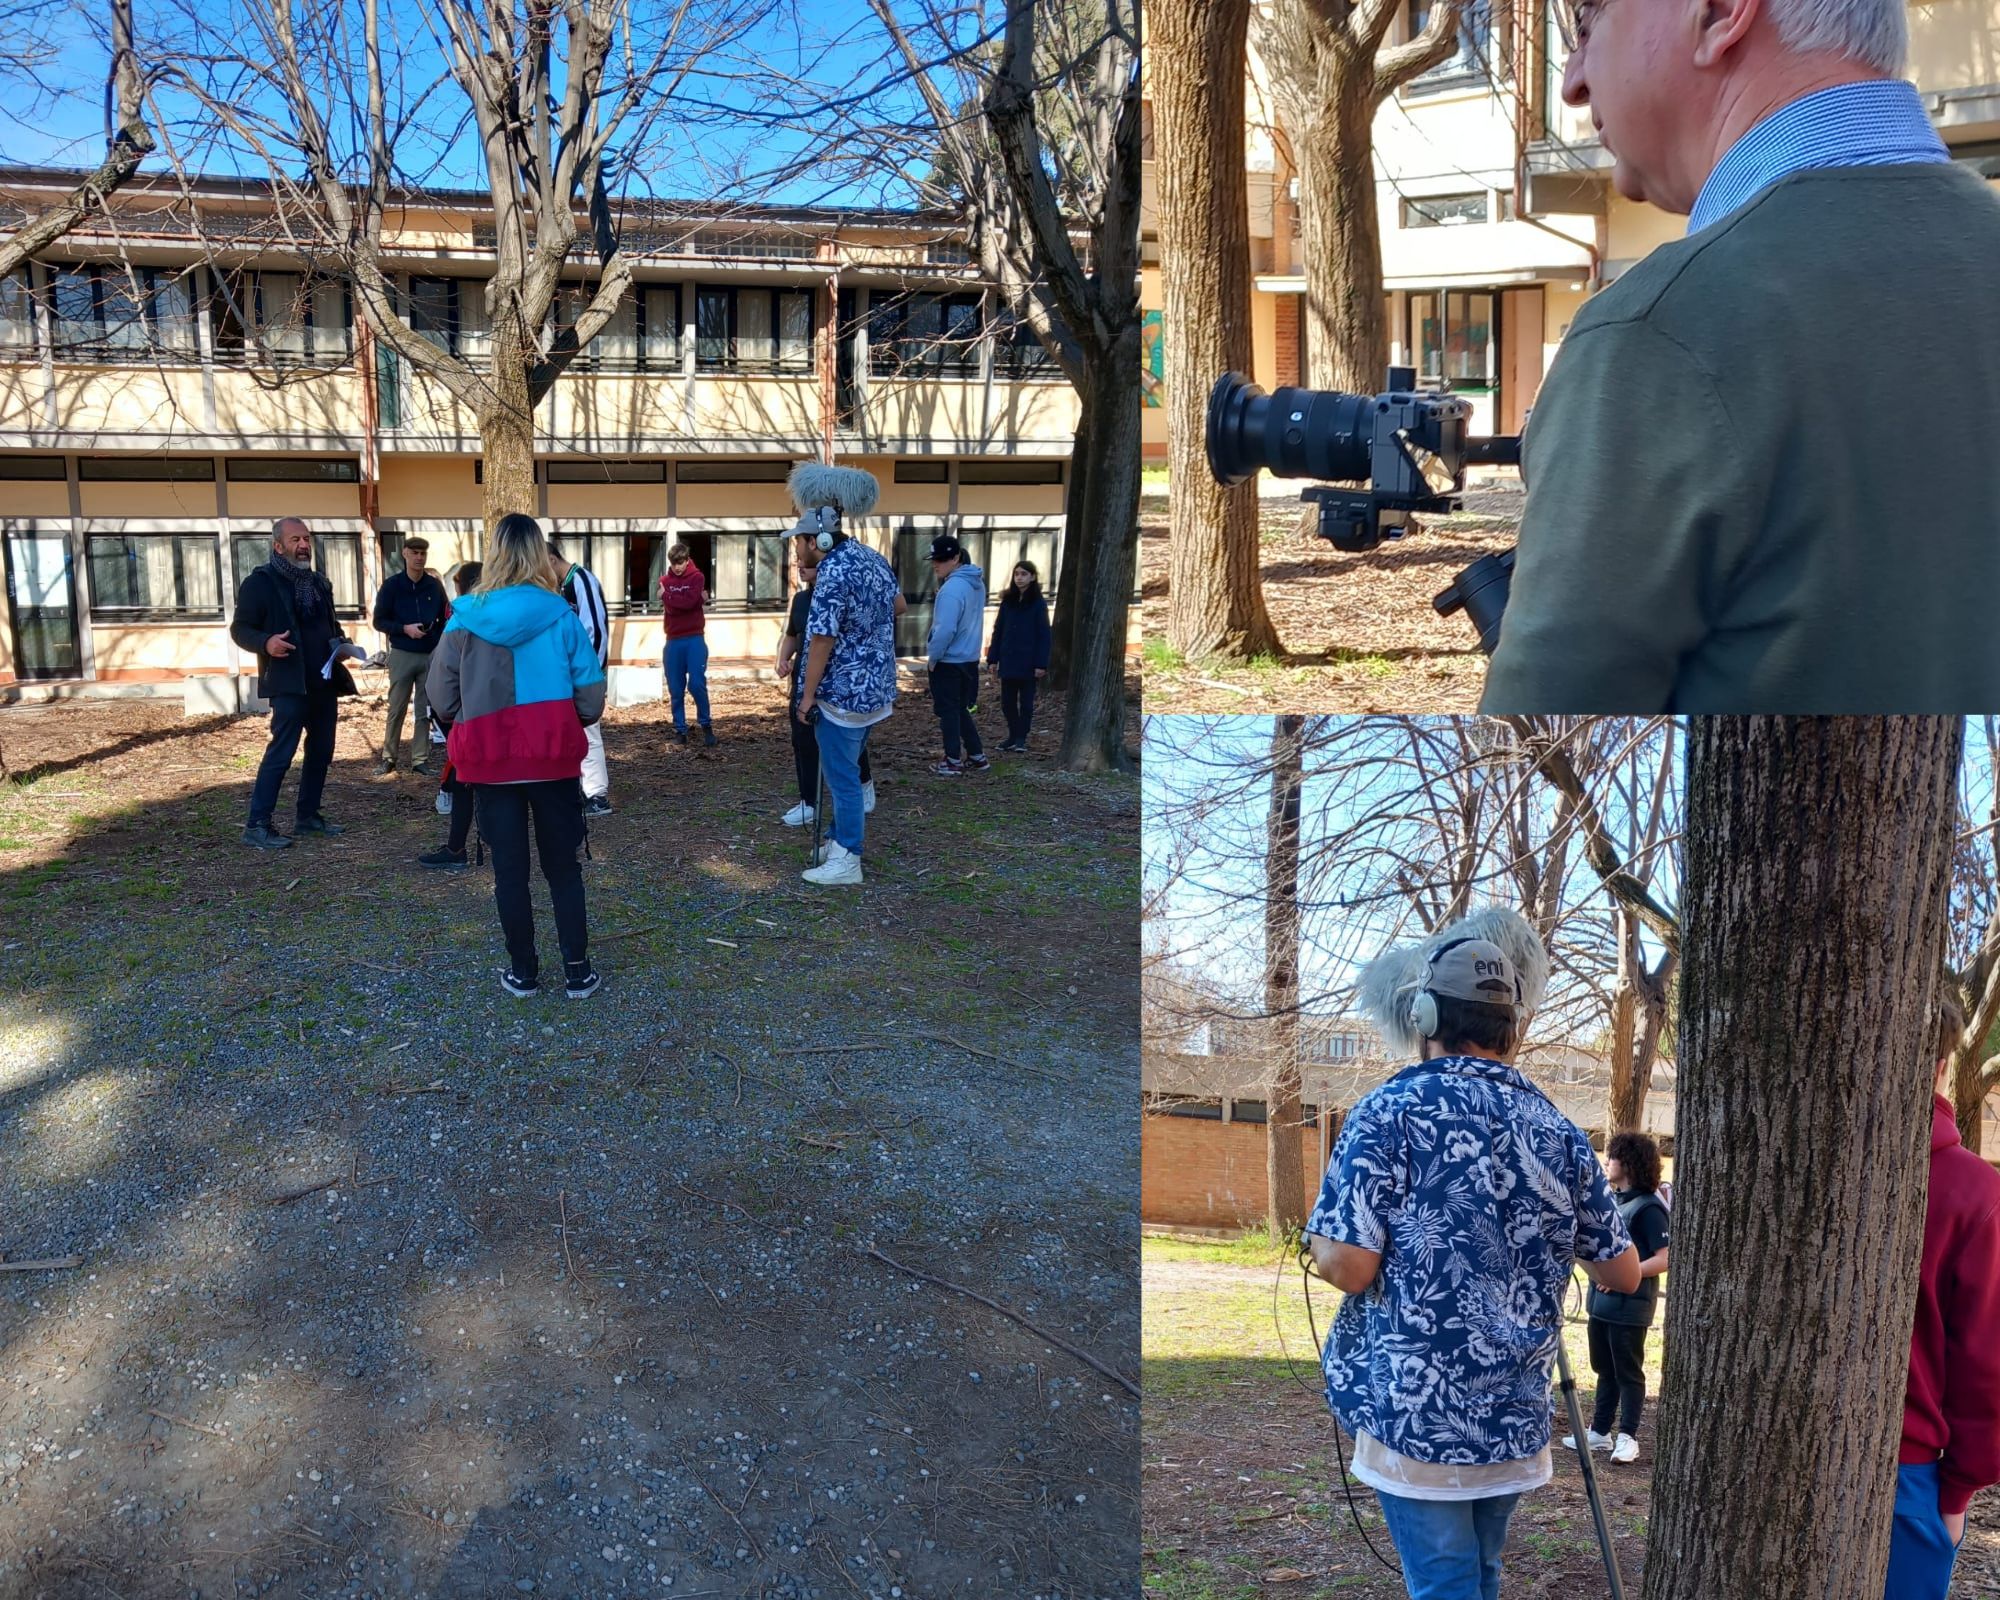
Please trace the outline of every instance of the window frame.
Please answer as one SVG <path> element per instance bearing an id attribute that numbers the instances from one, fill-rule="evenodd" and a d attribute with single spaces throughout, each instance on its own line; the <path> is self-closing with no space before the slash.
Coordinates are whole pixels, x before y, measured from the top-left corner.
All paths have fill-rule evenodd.
<path id="1" fill-rule="evenodd" d="M 352 604 L 343 604 L 336 586 L 334 614 L 340 620 L 356 620 L 368 615 L 368 598 L 365 592 L 365 574 L 362 562 L 362 535 L 357 531 L 337 531 L 329 533 L 315 530 L 313 536 L 315 570 L 333 581 L 332 570 L 326 558 L 327 541 L 336 541 L 353 546 L 356 597 Z"/>
<path id="2" fill-rule="evenodd" d="M 688 286 L 694 294 L 695 368 L 697 374 L 727 374 L 795 378 L 815 376 L 817 364 L 815 357 L 822 318 L 818 292 L 814 288 L 795 285 L 744 285 L 694 282 Z M 772 358 L 748 358 L 740 354 L 742 297 L 755 294 L 770 296 Z M 803 298 L 807 304 L 806 355 L 803 364 L 787 364 L 783 357 L 783 319 L 781 301 L 787 297 Z M 702 349 L 701 304 L 705 296 L 725 299 L 725 354 L 719 358 L 706 357 Z"/>
<path id="3" fill-rule="evenodd" d="M 201 359 L 199 333 L 194 320 L 203 297 L 194 285 L 195 267 L 172 269 L 139 264 L 127 265 L 102 262 L 42 263 L 32 279 L 28 297 L 31 317 L 36 307 L 46 313 L 49 348 L 53 360 L 66 364 L 199 366 Z M 92 338 L 69 343 L 57 337 L 60 329 L 72 320 L 58 315 L 59 278 L 81 278 L 89 285 Z M 187 320 L 179 343 L 167 343 L 160 307 L 168 285 L 187 283 Z M 113 295 L 129 298 L 132 278 L 137 278 L 141 300 L 135 316 L 117 325 L 122 329 L 137 327 L 137 341 L 114 342 L 107 312 Z M 36 327 L 32 344 L 7 348 L 39 351 L 40 327 Z"/>
<path id="4" fill-rule="evenodd" d="M 354 354 L 352 286 L 328 275 L 301 270 L 248 267 L 207 272 L 205 290 L 198 298 L 199 314 L 209 320 L 210 354 L 217 367 L 244 368 L 258 366 L 276 369 L 331 368 L 345 364 Z M 302 312 L 299 351 L 275 351 L 265 343 L 264 280 L 270 276 L 298 279 L 298 304 Z M 337 329 L 323 329 L 319 316 L 323 293 L 338 289 L 342 322 Z M 247 312 L 251 323 L 243 325 L 237 312 Z"/>
<path id="5" fill-rule="evenodd" d="M 1398 225 L 1400 230 L 1417 231 L 1440 228 L 1489 226 L 1494 220 L 1492 190 L 1480 189 L 1432 195 L 1402 195 L 1398 210 Z M 1453 203 L 1475 201 L 1479 204 L 1478 216 L 1439 215 L 1423 209 L 1428 206 L 1442 207 Z"/>
<path id="6" fill-rule="evenodd" d="M 867 317 L 869 376 L 891 379 L 976 381 L 984 376 L 990 319 L 981 292 L 879 291 L 872 293 Z M 938 314 L 937 333 L 932 336 L 909 333 L 911 313 L 921 306 L 935 306 Z M 972 312 L 973 327 L 969 338 L 950 338 L 950 317 L 953 310 Z M 916 354 L 905 353 L 912 346 Z"/>
<path id="7" fill-rule="evenodd" d="M 220 533 L 150 531 L 119 533 L 90 533 L 85 538 L 84 564 L 90 583 L 90 619 L 94 622 L 216 621 L 228 614 L 222 581 Z M 171 605 L 126 606 L 106 604 L 100 597 L 98 575 L 98 546 L 122 544 L 127 565 L 137 560 L 139 543 L 159 540 L 172 541 L 175 600 Z M 187 544 L 196 541 L 205 542 L 212 569 L 216 599 L 213 607 L 190 605 L 187 600 Z"/>
<path id="8" fill-rule="evenodd" d="M 1500 322 L 1502 298 L 1498 291 L 1471 289 L 1412 290 L 1408 295 L 1408 349 L 1413 354 L 1420 385 L 1449 387 L 1455 392 L 1473 391 L 1497 394 L 1500 386 L 1501 333 Z M 1465 322 L 1474 323 L 1469 302 L 1475 298 L 1487 300 L 1485 377 L 1463 377 L 1451 375 L 1449 368 L 1452 349 L 1452 300 L 1467 301 Z M 1439 366 L 1436 374 L 1426 370 L 1420 306 L 1426 301 L 1437 305 Z"/>
<path id="9" fill-rule="evenodd" d="M 1454 55 L 1406 82 L 1400 91 L 1404 96 L 1420 98 L 1428 94 L 1447 93 L 1490 83 L 1495 86 L 1510 80 L 1501 65 L 1506 55 L 1504 38 L 1499 37 L 1499 29 L 1504 26 L 1504 11 L 1496 11 L 1490 0 L 1466 0 L 1460 11 L 1458 48 Z M 1402 0 L 1402 22 L 1407 43 L 1420 37 L 1433 0 Z"/>
<path id="10" fill-rule="evenodd" d="M 1003 308 L 990 319 L 990 335 L 993 346 L 993 371 L 997 381 L 1066 381 L 1060 366 L 1028 322 Z"/>

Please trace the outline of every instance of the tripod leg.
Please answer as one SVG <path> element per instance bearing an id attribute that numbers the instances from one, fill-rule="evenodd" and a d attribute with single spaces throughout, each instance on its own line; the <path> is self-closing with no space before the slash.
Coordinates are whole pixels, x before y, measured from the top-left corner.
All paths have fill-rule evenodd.
<path id="1" fill-rule="evenodd" d="M 812 865 L 819 864 L 821 852 L 821 839 L 825 815 L 825 803 L 826 793 L 824 763 L 823 757 L 816 768 L 817 775 L 812 842 Z"/>
<path id="2" fill-rule="evenodd" d="M 1559 1334 L 1557 1351 L 1560 1380 L 1573 1437 L 1577 1441 L 1579 1462 L 1609 1582 L 1611 1600 L 1624 1600 L 1624 1592 L 1613 1546 L 1611 1533 L 1597 1481 L 1574 1379 L 1564 1342 Z"/>

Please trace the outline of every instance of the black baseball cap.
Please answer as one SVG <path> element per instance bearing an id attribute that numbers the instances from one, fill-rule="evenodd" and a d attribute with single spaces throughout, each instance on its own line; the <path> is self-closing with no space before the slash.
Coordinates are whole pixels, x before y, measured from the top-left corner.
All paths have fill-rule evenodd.
<path id="1" fill-rule="evenodd" d="M 960 559 L 963 554 L 962 548 L 954 535 L 942 534 L 934 537 L 930 548 L 929 559 L 934 562 Z"/>

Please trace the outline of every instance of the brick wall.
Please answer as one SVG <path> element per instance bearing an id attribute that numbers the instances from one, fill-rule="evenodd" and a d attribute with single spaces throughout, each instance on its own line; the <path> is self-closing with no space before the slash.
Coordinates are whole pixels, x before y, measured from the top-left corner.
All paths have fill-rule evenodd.
<path id="1" fill-rule="evenodd" d="M 1301 335 L 1305 296 L 1296 293 L 1276 296 L 1275 365 L 1275 378 L 1278 385 L 1298 386 L 1304 382 L 1301 354 Z"/>
<path id="2" fill-rule="evenodd" d="M 1265 1216 L 1265 1125 L 1146 1113 L 1142 1119 L 1142 1218 L 1143 1222 L 1215 1229 L 1259 1224 Z M 1302 1139 L 1300 1191 L 1308 1210 L 1316 1198 L 1323 1172 L 1319 1130 L 1307 1128 Z"/>

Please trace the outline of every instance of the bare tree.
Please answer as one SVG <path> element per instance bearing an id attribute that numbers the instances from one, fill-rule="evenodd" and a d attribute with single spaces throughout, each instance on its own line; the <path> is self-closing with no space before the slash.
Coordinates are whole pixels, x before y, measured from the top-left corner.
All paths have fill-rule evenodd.
<path id="1" fill-rule="evenodd" d="M 1185 656 L 1254 656 L 1283 650 L 1264 603 L 1259 545 L 1259 505 L 1254 483 L 1226 489 L 1212 481 L 1204 455 L 1205 411 L 1210 387 L 1221 372 L 1251 367 L 1249 247 L 1245 161 L 1245 41 L 1252 0 L 1158 0 L 1149 10 L 1149 57 L 1155 118 L 1162 281 L 1167 329 L 1166 376 L 1171 484 L 1170 506 L 1168 643 Z"/>
<path id="2" fill-rule="evenodd" d="M 382 0 L 246 0 L 227 12 L 191 6 L 188 37 L 171 66 L 171 80 L 200 106 L 218 143 L 265 166 L 281 233 L 300 254 L 352 285 L 364 362 L 380 344 L 476 417 L 483 451 L 485 519 L 534 509 L 534 409 L 613 316 L 634 281 L 630 256 L 622 244 L 615 190 L 632 173 L 636 152 L 694 63 L 768 14 L 771 0 L 680 0 L 658 9 L 627 0 L 421 0 L 385 19 Z M 408 320 L 392 270 L 391 218 L 423 193 L 432 178 L 435 129 L 467 128 L 489 193 L 494 269 L 483 290 L 487 346 L 478 361 L 425 337 Z M 575 288 L 581 252 L 588 252 L 587 300 L 569 321 L 557 315 L 559 293 Z M 215 37 L 224 27 L 244 30 L 238 40 Z M 429 38 L 404 36 L 413 18 Z M 432 103 L 448 87 L 456 105 Z"/>
<path id="3" fill-rule="evenodd" d="M 106 91 L 106 150 L 97 168 L 78 183 L 68 196 L 25 221 L 16 231 L 0 239 L 0 277 L 10 274 L 103 207 L 110 196 L 130 179 L 157 145 L 145 115 L 146 85 L 134 47 L 132 0 L 107 0 L 110 39 L 110 61 Z M 28 17 L 17 13 L 11 20 L 26 32 Z"/>
<path id="4" fill-rule="evenodd" d="M 1458 46 L 1462 0 L 1433 0 L 1423 32 L 1405 44 L 1388 43 L 1392 24 L 1404 8 L 1397 0 L 1271 0 L 1256 10 L 1252 41 L 1267 73 L 1299 172 L 1301 242 L 1306 271 L 1308 382 L 1313 386 L 1373 394 L 1385 376 L 1389 347 L 1382 288 L 1383 273 L 1373 156 L 1373 120 L 1380 105 L 1404 83 L 1451 57 Z"/>
<path id="5" fill-rule="evenodd" d="M 1987 1043 L 2000 1019 L 2000 718 L 1988 715 L 1981 720 L 1981 765 L 1968 764 L 1953 865 L 1952 948 L 1945 979 L 1966 1020 L 1950 1059 L 1949 1078 L 1961 1140 L 1975 1153 L 1982 1153 L 1985 1101 L 2000 1082 L 2000 1055 L 1987 1055 Z M 1984 789 L 1983 806 L 1972 795 L 1975 775 Z M 1975 823 L 1975 809 L 1985 814 Z"/>
<path id="6" fill-rule="evenodd" d="M 1675 1291 L 1670 1298 L 1644 1600 L 1879 1600 L 1886 1562 L 1927 1183 L 1929 1050 L 1937 974 L 1944 958 L 1954 789 L 1963 729 L 1957 719 L 1699 717 L 1688 724 L 1684 1001 L 1674 1240 Z"/>
<path id="7" fill-rule="evenodd" d="M 1071 702 L 1059 761 L 1072 771 L 1124 768 L 1125 684 L 1129 604 L 1136 569 L 1142 384 L 1138 287 L 1140 174 L 1137 5 L 1134 0 L 1106 0 L 1087 6 L 1006 0 L 998 59 L 954 36 L 960 9 L 944 0 L 920 0 L 918 34 L 905 27 L 888 0 L 869 0 L 923 98 L 931 127 L 971 219 L 980 269 L 1044 344 L 1077 391 L 1082 413 L 1075 433 L 1057 624 Z M 1048 138 L 1051 96 L 1061 99 L 1063 139 Z"/>
<path id="8" fill-rule="evenodd" d="M 1267 816 L 1264 911 L 1264 1003 L 1271 1022 L 1269 1075 L 1266 1099 L 1267 1226 L 1274 1237 L 1289 1238 L 1305 1221 L 1301 1183 L 1302 1133 L 1299 992 L 1299 858 L 1303 769 L 1304 717 L 1289 715 L 1273 718 L 1270 747 L 1271 789 Z"/>

